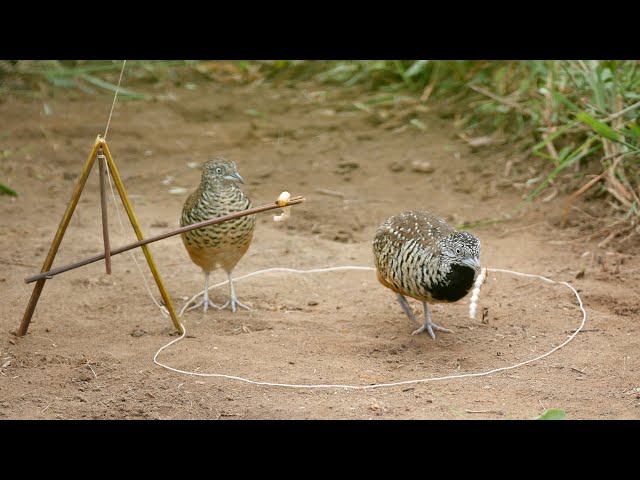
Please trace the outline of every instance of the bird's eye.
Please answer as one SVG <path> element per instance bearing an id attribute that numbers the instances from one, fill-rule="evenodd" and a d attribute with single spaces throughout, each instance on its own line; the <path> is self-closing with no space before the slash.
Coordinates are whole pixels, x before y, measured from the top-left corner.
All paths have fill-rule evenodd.
<path id="1" fill-rule="evenodd" d="M 459 255 L 461 254 L 461 250 L 460 248 L 456 248 L 455 251 L 456 254 Z"/>
<path id="2" fill-rule="evenodd" d="M 216 167 L 215 172 L 215 173 L 220 174 L 222 173 L 222 168 L 220 167 Z"/>

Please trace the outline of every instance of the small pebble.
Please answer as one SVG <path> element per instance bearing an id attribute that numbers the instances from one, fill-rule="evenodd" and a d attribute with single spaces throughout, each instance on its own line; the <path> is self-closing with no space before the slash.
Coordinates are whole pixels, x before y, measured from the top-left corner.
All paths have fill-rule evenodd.
<path id="1" fill-rule="evenodd" d="M 412 171 L 420 173 L 424 173 L 426 174 L 433 173 L 435 169 L 434 168 L 431 164 L 430 162 L 421 160 L 415 160 L 411 162 Z"/>
<path id="2" fill-rule="evenodd" d="M 391 163 L 389 166 L 390 171 L 395 172 L 400 172 L 405 170 L 405 165 L 401 162 L 396 161 L 396 162 Z"/>

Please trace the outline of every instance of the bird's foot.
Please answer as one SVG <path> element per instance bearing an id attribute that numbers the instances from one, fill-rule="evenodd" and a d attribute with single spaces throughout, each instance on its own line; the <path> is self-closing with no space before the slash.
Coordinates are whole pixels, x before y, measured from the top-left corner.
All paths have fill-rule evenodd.
<path id="1" fill-rule="evenodd" d="M 189 311 L 204 306 L 203 309 L 204 312 L 207 312 L 209 306 L 219 310 L 223 308 L 225 308 L 219 306 L 214 303 L 208 298 L 204 298 L 204 299 L 190 307 L 186 310 Z"/>
<path id="2" fill-rule="evenodd" d="M 425 323 L 419 328 L 412 332 L 412 335 L 414 335 L 427 331 L 433 340 L 435 340 L 434 330 L 447 333 L 455 333 L 451 330 L 432 323 Z"/>
<path id="3" fill-rule="evenodd" d="M 251 311 L 250 307 L 244 304 L 237 299 L 232 297 L 225 304 L 220 307 L 217 308 L 221 309 L 225 309 L 230 306 L 233 313 L 235 313 L 236 309 L 236 305 L 247 310 Z"/>
<path id="4" fill-rule="evenodd" d="M 408 302 L 404 296 L 398 293 L 397 294 L 397 299 L 403 310 L 407 316 L 411 321 L 416 321 L 415 316 L 411 307 L 408 303 Z"/>

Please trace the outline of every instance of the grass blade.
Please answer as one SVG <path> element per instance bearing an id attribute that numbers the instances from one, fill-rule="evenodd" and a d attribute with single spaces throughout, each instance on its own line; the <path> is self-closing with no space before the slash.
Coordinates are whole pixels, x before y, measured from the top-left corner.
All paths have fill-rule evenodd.
<path id="1" fill-rule="evenodd" d="M 16 197 L 17 196 L 17 192 L 9 187 L 1 183 L 0 184 L 0 194 L 4 194 Z"/>
<path id="2" fill-rule="evenodd" d="M 532 149 L 534 152 L 546 146 L 550 142 L 562 135 L 569 130 L 575 127 L 579 122 L 575 121 L 567 124 L 562 127 L 552 134 L 550 135 L 544 140 L 535 145 Z"/>
<path id="3" fill-rule="evenodd" d="M 590 115 L 583 111 L 580 111 L 576 116 L 577 119 L 591 127 L 595 132 L 615 142 L 620 142 L 619 134 L 615 130 L 604 123 L 600 122 Z"/>
<path id="4" fill-rule="evenodd" d="M 118 91 L 120 95 L 134 99 L 145 99 L 148 97 L 146 95 L 140 94 L 127 89 L 121 87 L 118 89 L 117 85 L 105 81 L 97 77 L 87 74 L 82 74 L 81 78 L 94 85 L 102 88 L 112 92 Z"/>
<path id="5" fill-rule="evenodd" d="M 409 123 L 415 127 L 422 131 L 426 131 L 427 129 L 426 125 L 420 120 L 416 118 L 412 118 Z"/>
<path id="6" fill-rule="evenodd" d="M 540 194 L 555 178 L 558 174 L 571 165 L 582 158 L 593 153 L 602 147 L 602 144 L 598 144 L 594 147 L 588 148 L 591 143 L 595 140 L 595 136 L 588 139 L 570 155 L 556 167 L 538 187 L 530 194 L 525 198 L 528 202 Z"/>
<path id="7" fill-rule="evenodd" d="M 559 409 L 549 409 L 539 416 L 534 419 L 536 420 L 567 420 L 566 414 L 563 410 Z"/>
<path id="8" fill-rule="evenodd" d="M 417 60 L 406 70 L 405 74 L 406 76 L 411 78 L 424 71 L 426 67 L 429 62 L 429 60 Z"/>

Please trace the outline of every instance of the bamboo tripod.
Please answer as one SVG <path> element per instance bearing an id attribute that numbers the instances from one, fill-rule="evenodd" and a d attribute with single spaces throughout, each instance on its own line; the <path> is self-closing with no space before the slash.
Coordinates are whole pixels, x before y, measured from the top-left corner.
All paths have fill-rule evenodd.
<path id="1" fill-rule="evenodd" d="M 120 176 L 105 139 L 99 135 L 96 140 L 84 166 L 69 203 L 60 223 L 41 271 L 43 274 L 50 270 L 59 247 L 86 183 L 88 176 L 97 157 L 99 160 L 100 186 L 104 248 L 104 256 L 107 274 L 111 274 L 111 255 L 108 231 L 105 184 L 105 160 L 109 168 L 123 205 L 139 241 L 143 241 L 143 235 L 128 198 Z M 183 330 L 156 266 L 149 248 L 145 243 L 141 247 L 159 290 L 176 329 L 182 334 Z M 46 280 L 52 276 L 46 276 L 37 280 L 18 331 L 18 337 L 26 334 L 32 317 Z"/>
<path id="2" fill-rule="evenodd" d="M 299 204 L 306 200 L 300 196 L 281 198 L 274 202 L 188 225 L 152 237 L 144 238 L 128 198 L 123 184 L 104 137 L 98 136 L 90 153 L 62 219 L 40 273 L 26 278 L 24 283 L 36 283 L 18 331 L 18 337 L 26 334 L 37 303 L 43 289 L 45 281 L 61 273 L 104 259 L 107 274 L 111 273 L 111 257 L 132 249 L 141 247 L 174 325 L 181 335 L 185 332 L 179 321 L 156 266 L 147 244 L 192 230 L 223 222 L 244 216 Z M 76 262 L 51 269 L 56 254 L 83 190 L 87 179 L 96 158 L 99 162 L 101 204 L 104 247 L 105 252 Z M 109 239 L 105 179 L 105 161 L 109 168 L 126 211 L 139 241 L 111 250 Z"/>

